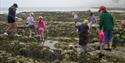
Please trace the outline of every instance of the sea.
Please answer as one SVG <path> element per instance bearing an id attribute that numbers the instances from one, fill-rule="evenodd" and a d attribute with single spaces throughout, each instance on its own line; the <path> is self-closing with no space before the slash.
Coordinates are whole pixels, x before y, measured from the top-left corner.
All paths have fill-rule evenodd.
<path id="1" fill-rule="evenodd" d="M 57 11 L 64 12 L 77 11 L 86 11 L 90 10 L 94 12 L 97 12 L 99 10 L 97 8 L 85 7 L 21 7 L 17 8 L 17 13 L 24 12 L 35 12 L 39 11 L 52 12 L 59 12 Z M 0 7 L 0 14 L 7 14 L 8 12 L 8 8 L 6 7 L 2 7 L 4 8 Z M 109 11 L 118 12 L 125 12 L 124 10 L 111 10 Z"/>

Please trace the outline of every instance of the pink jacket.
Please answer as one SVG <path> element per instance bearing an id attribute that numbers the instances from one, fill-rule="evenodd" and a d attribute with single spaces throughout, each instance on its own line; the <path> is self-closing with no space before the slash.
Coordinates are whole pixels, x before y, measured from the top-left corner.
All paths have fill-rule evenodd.
<path id="1" fill-rule="evenodd" d="M 100 43 L 104 43 L 104 32 L 102 31 L 100 32 L 99 33 L 99 39 Z"/>
<path id="2" fill-rule="evenodd" d="M 45 29 L 46 25 L 46 22 L 43 20 L 39 20 L 37 23 L 37 27 L 38 29 L 41 28 Z"/>

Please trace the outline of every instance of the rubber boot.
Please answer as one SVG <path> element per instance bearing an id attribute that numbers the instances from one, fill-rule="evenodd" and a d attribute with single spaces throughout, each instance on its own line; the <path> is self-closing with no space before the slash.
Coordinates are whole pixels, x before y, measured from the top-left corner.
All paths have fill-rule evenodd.
<path id="1" fill-rule="evenodd" d="M 108 48 L 109 46 L 109 49 L 112 49 L 112 43 L 110 41 Z"/>

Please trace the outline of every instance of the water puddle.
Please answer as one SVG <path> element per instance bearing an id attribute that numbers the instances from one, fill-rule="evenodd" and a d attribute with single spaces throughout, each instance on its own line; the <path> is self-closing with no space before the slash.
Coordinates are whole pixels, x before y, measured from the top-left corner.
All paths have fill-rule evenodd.
<path id="1" fill-rule="evenodd" d="M 48 40 L 46 40 L 44 45 L 49 47 L 51 49 L 57 49 L 55 46 L 56 43 L 58 43 L 58 41 Z"/>

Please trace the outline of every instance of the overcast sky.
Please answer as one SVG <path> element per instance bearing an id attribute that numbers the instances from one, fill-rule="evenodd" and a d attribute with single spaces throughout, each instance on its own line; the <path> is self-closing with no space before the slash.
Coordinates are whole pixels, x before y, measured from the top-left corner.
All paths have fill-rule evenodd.
<path id="1" fill-rule="evenodd" d="M 17 3 L 19 7 L 89 7 L 103 5 L 109 5 L 109 7 L 112 0 L 0 0 L 0 7 L 10 7 L 13 3 Z M 125 4 L 125 3 L 119 4 L 117 4 L 117 2 L 119 0 L 113 0 L 116 1 L 115 5 L 116 4 L 115 6 L 122 5 L 120 6 L 124 6 L 121 4 Z"/>

